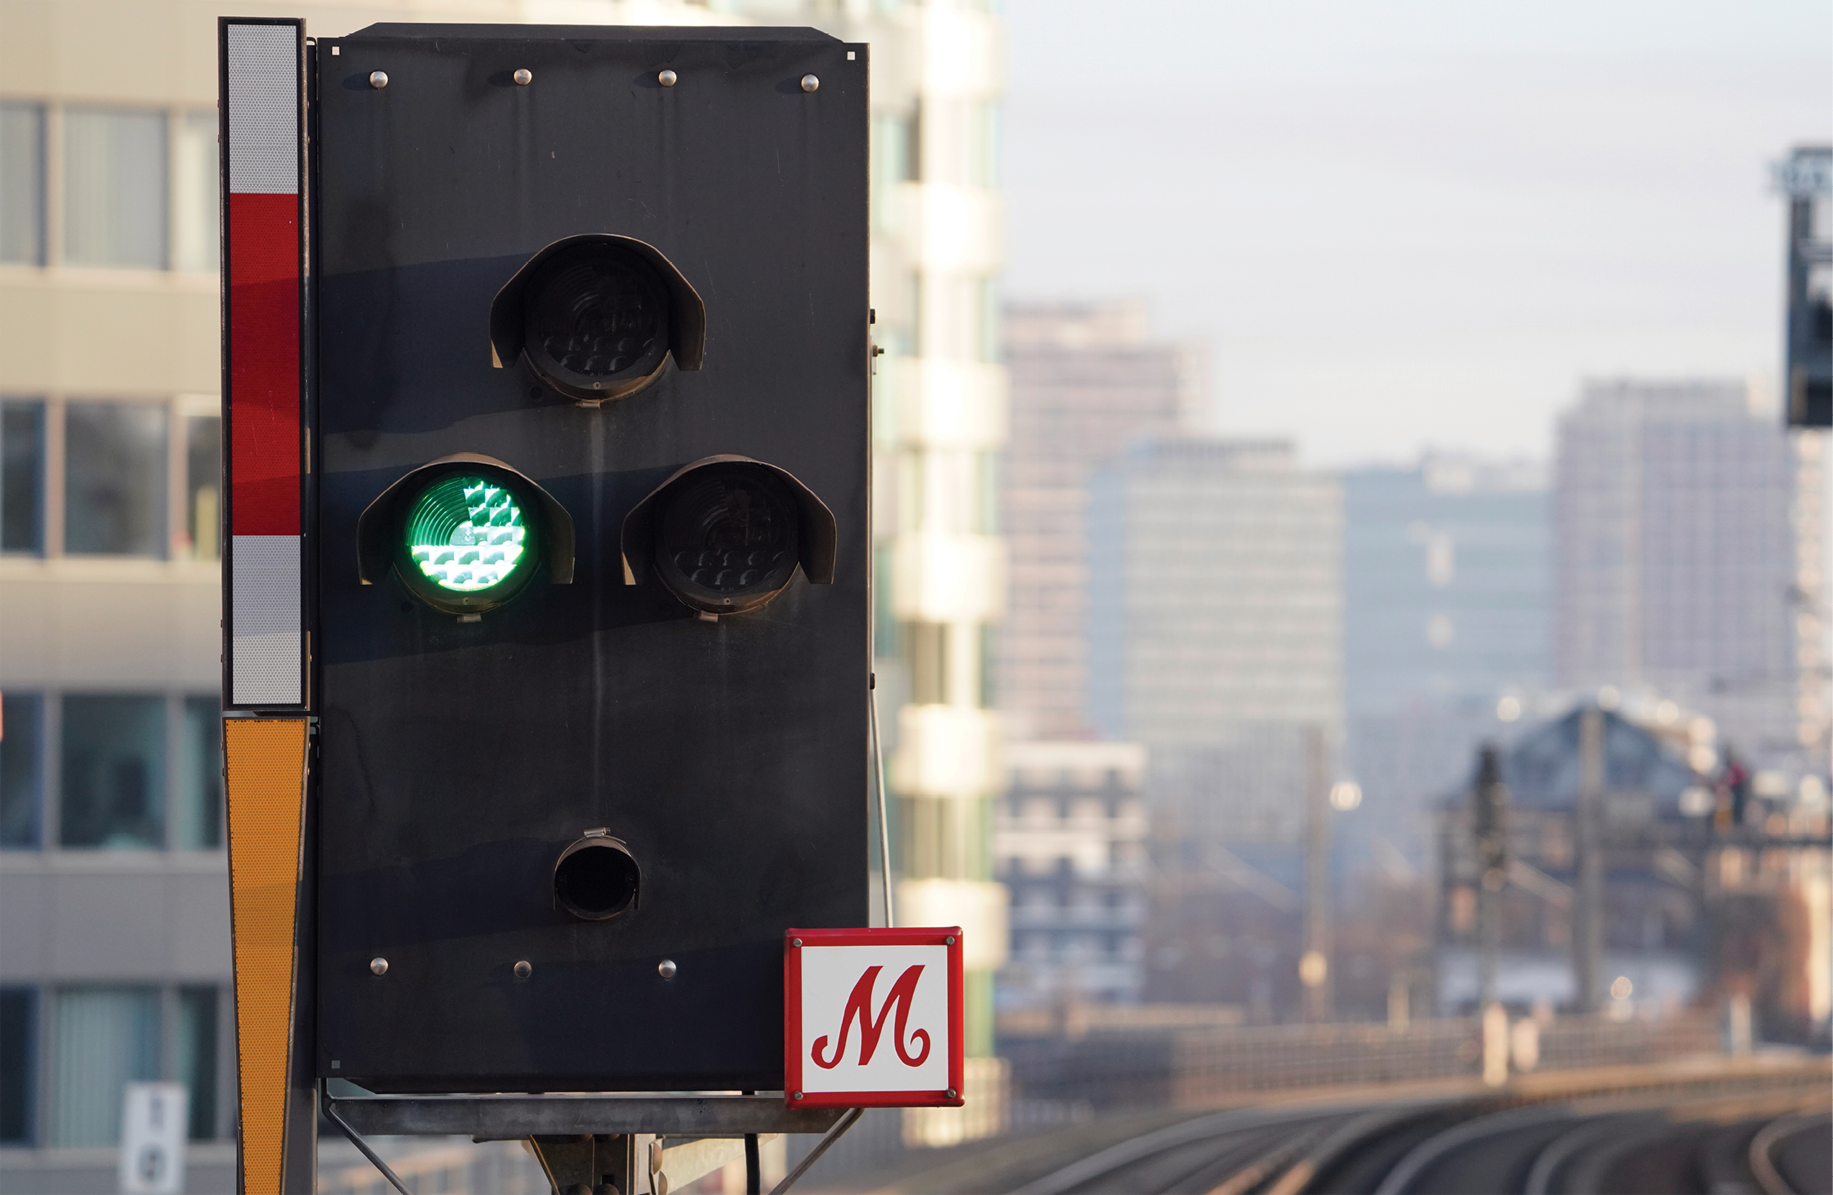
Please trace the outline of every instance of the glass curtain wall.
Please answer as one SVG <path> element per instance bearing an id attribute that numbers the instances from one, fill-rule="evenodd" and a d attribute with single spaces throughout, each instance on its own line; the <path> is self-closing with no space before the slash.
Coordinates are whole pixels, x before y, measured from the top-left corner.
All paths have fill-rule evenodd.
<path id="1" fill-rule="evenodd" d="M 166 701 L 162 695 L 67 695 L 63 698 L 59 844 L 66 848 L 157 849 L 164 845 L 166 754 Z"/>
<path id="2" fill-rule="evenodd" d="M 57 993 L 50 1079 L 49 1144 L 53 1146 L 111 1146 L 119 1140 L 124 1086 L 127 1082 L 156 1080 L 159 1076 L 160 1027 L 158 990 L 152 987 L 126 986 L 65 989 Z"/>
<path id="3" fill-rule="evenodd" d="M 86 402 L 65 403 L 65 551 L 71 554 L 99 554 L 160 557 L 165 554 L 166 435 L 168 412 L 162 404 Z"/>
<path id="4" fill-rule="evenodd" d="M 0 1144 L 17 1145 L 30 1144 L 36 1137 L 34 1118 L 36 1108 L 37 992 L 29 987 L 0 988 Z"/>
<path id="5" fill-rule="evenodd" d="M 217 416 L 193 416 L 185 419 L 186 503 L 184 527 L 177 532 L 177 540 L 186 546 L 192 559 L 213 560 L 220 557 L 219 524 L 221 474 L 221 418 Z"/>
<path id="6" fill-rule="evenodd" d="M 214 111 L 185 112 L 175 122 L 176 133 L 172 163 L 172 200 L 175 216 L 172 268 L 188 271 L 213 272 L 219 269 L 220 253 L 219 231 L 218 120 Z"/>
<path id="7" fill-rule="evenodd" d="M 44 776 L 43 759 L 44 714 L 42 698 L 39 694 L 11 692 L 0 695 L 0 850 L 36 849 L 40 845 L 42 832 Z"/>
<path id="8" fill-rule="evenodd" d="M 183 698 L 179 713 L 176 779 L 168 846 L 178 851 L 215 849 L 221 845 L 223 813 L 221 715 L 217 696 Z"/>
<path id="9" fill-rule="evenodd" d="M 45 259 L 45 109 L 42 104 L 14 102 L 0 103 L 0 263 L 42 265 Z"/>
<path id="10" fill-rule="evenodd" d="M 67 264 L 161 269 L 167 266 L 167 114 L 162 111 L 70 107 L 63 111 L 63 259 Z"/>
<path id="11" fill-rule="evenodd" d="M 44 519 L 43 500 L 45 440 L 45 405 L 35 400 L 0 400 L 0 552 L 38 554 L 43 550 Z"/>
<path id="12" fill-rule="evenodd" d="M 175 1079 L 186 1087 L 189 1096 L 187 1136 L 194 1141 L 215 1138 L 217 1119 L 218 1029 L 218 989 L 211 987 L 185 987 L 178 991 Z"/>

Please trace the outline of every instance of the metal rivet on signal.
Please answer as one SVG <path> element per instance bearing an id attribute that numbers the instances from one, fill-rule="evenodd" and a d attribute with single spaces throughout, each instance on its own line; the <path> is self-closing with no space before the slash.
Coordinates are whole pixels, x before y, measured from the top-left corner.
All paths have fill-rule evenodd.
<path id="1" fill-rule="evenodd" d="M 804 1098 L 803 1092 L 794 1092 L 791 1097 L 796 1100 L 800 1100 Z"/>
<path id="2" fill-rule="evenodd" d="M 945 944 L 951 946 L 956 944 L 956 938 L 953 936 L 947 936 L 945 939 Z"/>
<path id="3" fill-rule="evenodd" d="M 388 961 L 384 958 L 379 956 L 370 960 L 369 968 L 373 974 L 380 976 L 385 974 L 389 967 Z"/>
<path id="4" fill-rule="evenodd" d="M 665 959 L 658 964 L 657 969 L 659 975 L 664 979 L 670 979 L 674 977 L 677 972 L 677 966 L 673 960 Z"/>
<path id="5" fill-rule="evenodd" d="M 809 93 L 813 93 L 817 91 L 821 83 L 815 74 L 809 74 L 802 77 L 800 84 L 802 91 Z"/>
<path id="6" fill-rule="evenodd" d="M 389 78 L 386 72 L 378 70 L 370 74 L 368 80 L 372 88 L 379 90 L 385 88 L 389 82 Z"/>
<path id="7" fill-rule="evenodd" d="M 657 78 L 658 83 L 663 87 L 672 87 L 677 83 L 678 79 L 676 72 L 671 69 L 665 69 L 658 73 Z"/>
<path id="8" fill-rule="evenodd" d="M 515 976 L 519 979 L 527 979 L 532 973 L 532 964 L 526 960 L 520 960 L 515 963 L 513 969 Z"/>
<path id="9" fill-rule="evenodd" d="M 802 940 L 797 938 L 792 940 L 792 946 L 798 948 L 803 945 Z"/>
<path id="10" fill-rule="evenodd" d="M 957 1097 L 957 1091 L 952 1088 L 948 1088 L 945 1093 L 948 1098 L 952 1099 Z"/>
<path id="11" fill-rule="evenodd" d="M 525 68 L 520 68 L 515 71 L 512 77 L 516 84 L 522 86 L 528 86 L 532 81 L 532 72 Z"/>

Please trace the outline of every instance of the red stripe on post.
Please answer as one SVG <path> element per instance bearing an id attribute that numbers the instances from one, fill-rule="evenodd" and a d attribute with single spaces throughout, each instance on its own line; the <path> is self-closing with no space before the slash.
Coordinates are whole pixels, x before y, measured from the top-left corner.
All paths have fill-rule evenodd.
<path id="1" fill-rule="evenodd" d="M 228 215 L 231 454 L 231 535 L 301 535 L 301 460 L 299 299 L 300 247 L 297 194 L 230 194 Z"/>

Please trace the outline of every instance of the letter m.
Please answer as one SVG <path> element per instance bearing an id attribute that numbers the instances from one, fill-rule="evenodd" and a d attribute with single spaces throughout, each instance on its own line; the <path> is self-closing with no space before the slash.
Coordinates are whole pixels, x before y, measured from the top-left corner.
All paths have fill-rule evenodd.
<path id="1" fill-rule="evenodd" d="M 881 966 L 868 967 L 852 989 L 843 1011 L 837 1046 L 831 1060 L 822 1058 L 830 1037 L 823 1035 L 813 1043 L 812 1056 L 815 1063 L 824 1069 L 833 1069 L 844 1057 L 852 1023 L 857 1017 L 861 1035 L 859 1066 L 867 1065 L 874 1056 L 881 1034 L 895 1004 L 896 1013 L 893 1028 L 893 1043 L 899 1058 L 906 1066 L 920 1066 L 929 1054 L 931 1043 L 927 1030 L 917 1029 L 909 1035 L 912 1044 L 920 1040 L 920 1050 L 913 1056 L 906 1047 L 905 1035 L 910 1005 L 924 965 L 917 964 L 907 968 L 892 986 L 875 1020 L 871 1010 L 873 991 Z"/>

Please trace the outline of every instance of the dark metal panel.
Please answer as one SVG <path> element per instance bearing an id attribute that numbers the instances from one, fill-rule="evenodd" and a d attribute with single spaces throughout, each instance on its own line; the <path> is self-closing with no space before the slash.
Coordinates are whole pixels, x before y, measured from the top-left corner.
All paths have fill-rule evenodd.
<path id="1" fill-rule="evenodd" d="M 780 935 L 785 927 L 865 924 L 867 739 L 866 50 L 802 32 L 601 30 L 565 39 L 520 26 L 489 38 L 415 27 L 319 42 L 317 264 L 322 459 L 319 477 L 322 743 L 319 1074 L 389 1091 L 768 1089 L 782 1084 Z M 530 253 L 582 231 L 637 236 L 667 254 L 707 303 L 706 365 L 591 411 L 552 395 L 513 362 L 491 368 L 489 302 Z M 528 474 L 570 511 L 578 534 L 573 584 L 534 583 L 507 607 L 465 624 L 415 603 L 392 575 L 369 587 L 357 579 L 356 518 L 406 470 L 453 452 L 482 452 Z M 791 471 L 832 509 L 838 528 L 834 584 L 811 587 L 802 576 L 756 613 L 702 622 L 657 584 L 624 586 L 617 539 L 626 512 L 681 464 L 718 453 L 742 453 Z M 559 852 L 589 827 L 623 839 L 643 869 L 640 908 L 604 922 L 582 922 L 553 907 L 550 875 Z"/>

